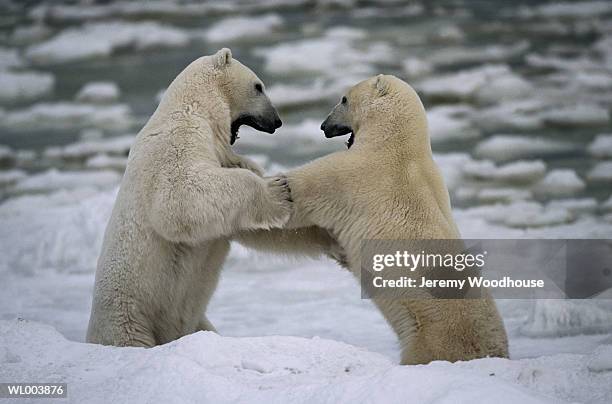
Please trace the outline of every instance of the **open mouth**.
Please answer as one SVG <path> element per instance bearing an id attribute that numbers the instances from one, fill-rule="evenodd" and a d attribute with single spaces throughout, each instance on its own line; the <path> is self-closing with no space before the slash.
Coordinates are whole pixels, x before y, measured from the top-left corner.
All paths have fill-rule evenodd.
<path id="1" fill-rule="evenodd" d="M 350 134 L 349 140 L 345 143 L 348 150 L 353 145 L 355 137 L 353 132 L 351 128 L 347 126 L 337 126 L 335 125 L 330 128 L 322 125 L 323 130 L 326 138 L 330 138 L 342 136 Z"/>
<path id="2" fill-rule="evenodd" d="M 274 125 L 262 125 L 261 121 L 256 118 L 252 116 L 241 116 L 232 122 L 231 127 L 231 133 L 230 144 L 233 145 L 237 139 L 239 139 L 238 132 L 239 134 L 239 129 L 242 125 L 246 125 L 251 127 L 259 131 L 262 131 L 271 134 L 275 132 L 276 128 Z"/>

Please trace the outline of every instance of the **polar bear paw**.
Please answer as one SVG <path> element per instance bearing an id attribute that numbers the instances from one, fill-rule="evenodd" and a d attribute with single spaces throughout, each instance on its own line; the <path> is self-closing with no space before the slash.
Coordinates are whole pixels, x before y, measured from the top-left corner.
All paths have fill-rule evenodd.
<path id="1" fill-rule="evenodd" d="M 293 202 L 290 189 L 286 175 L 277 175 L 266 179 L 268 190 L 272 200 L 272 206 L 273 208 L 271 214 L 270 227 L 281 227 L 288 222 L 292 212 Z"/>

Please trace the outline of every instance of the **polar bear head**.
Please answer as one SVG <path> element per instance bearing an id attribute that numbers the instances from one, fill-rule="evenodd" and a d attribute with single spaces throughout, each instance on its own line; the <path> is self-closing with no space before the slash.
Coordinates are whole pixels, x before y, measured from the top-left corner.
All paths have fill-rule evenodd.
<path id="1" fill-rule="evenodd" d="M 347 144 L 348 149 L 355 143 L 380 144 L 381 141 L 406 144 L 425 143 L 429 146 L 429 138 L 427 134 L 427 123 L 425 110 L 418 95 L 408 84 L 394 76 L 381 74 L 365 80 L 353 86 L 333 109 L 322 124 L 321 128 L 327 138 L 351 134 Z"/>
<path id="2" fill-rule="evenodd" d="M 241 125 L 246 125 L 268 133 L 274 133 L 282 124 L 278 114 L 265 92 L 265 87 L 262 81 L 247 67 L 232 57 L 231 51 L 224 47 L 213 56 L 213 65 L 217 72 L 218 86 L 230 109 L 231 129 L 231 139 L 230 143 L 234 143 L 238 136 L 238 130 Z"/>
<path id="3" fill-rule="evenodd" d="M 200 57 L 194 61 L 178 75 L 166 91 L 161 102 L 164 110 L 174 111 L 178 109 L 186 109 L 206 118 L 221 128 L 220 132 L 229 134 L 225 137 L 232 145 L 238 137 L 238 130 L 241 125 L 247 125 L 264 132 L 272 133 L 282 125 L 279 115 L 266 94 L 263 82 L 247 67 L 232 57 L 230 49 L 224 48 L 212 55 Z M 177 104 L 183 106 L 177 109 Z"/>

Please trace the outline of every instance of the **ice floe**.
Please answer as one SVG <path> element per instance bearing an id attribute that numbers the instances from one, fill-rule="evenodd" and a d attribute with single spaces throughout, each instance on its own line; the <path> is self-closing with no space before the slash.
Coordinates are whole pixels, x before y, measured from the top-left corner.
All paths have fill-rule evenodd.
<path id="1" fill-rule="evenodd" d="M 532 199 L 533 195 L 531 191 L 524 189 L 506 187 L 504 188 L 484 188 L 476 192 L 475 191 L 475 196 L 478 201 L 483 203 L 502 202 L 510 202 L 520 200 Z"/>
<path id="2" fill-rule="evenodd" d="M 531 93 L 533 89 L 531 84 L 511 71 L 509 67 L 504 65 L 486 65 L 484 66 L 429 78 L 416 83 L 416 87 L 430 97 L 439 99 L 460 100 L 474 100 L 481 103 L 489 103 L 525 97 Z"/>
<path id="3" fill-rule="evenodd" d="M 600 134 L 588 145 L 587 149 L 590 154 L 598 158 L 612 158 L 612 134 Z"/>
<path id="4" fill-rule="evenodd" d="M 9 103 L 35 100 L 47 95 L 53 91 L 55 82 L 54 76 L 50 73 L 46 73 L 30 71 L 17 72 L 0 70 L 0 103 Z"/>
<path id="5" fill-rule="evenodd" d="M 33 45 L 27 48 L 25 54 L 28 59 L 35 63 L 41 64 L 66 62 L 97 57 L 106 57 L 121 48 L 132 47 L 138 49 L 144 49 L 161 46 L 166 47 L 186 46 L 190 39 L 190 35 L 183 30 L 154 22 L 125 22 L 115 21 L 112 22 L 88 23 L 80 27 L 66 29 L 50 39 L 41 43 Z"/>
<path id="6" fill-rule="evenodd" d="M 205 39 L 211 42 L 221 43 L 227 41 L 260 39 L 272 34 L 283 25 L 283 19 L 277 14 L 266 14 L 258 16 L 244 16 L 230 17 L 217 22 L 204 33 Z"/>
<path id="7" fill-rule="evenodd" d="M 126 129 L 131 125 L 133 120 L 129 106 L 124 104 L 97 105 L 69 102 L 58 102 L 56 103 L 38 103 L 26 108 L 7 112 L 1 122 L 0 126 L 10 127 L 21 130 L 36 128 L 67 128 L 94 127 L 117 130 Z"/>
<path id="8" fill-rule="evenodd" d="M 527 100 L 518 100 L 505 102 L 501 104 L 492 106 L 476 111 L 472 119 L 476 125 L 483 129 L 490 131 L 501 130 L 534 130 L 543 127 L 543 118 L 540 112 L 545 108 L 546 104 L 539 100 L 529 99 Z"/>
<path id="9" fill-rule="evenodd" d="M 84 103 L 103 104 L 116 102 L 119 98 L 120 94 L 120 90 L 116 83 L 112 82 L 101 81 L 99 82 L 91 82 L 84 85 L 79 91 L 76 96 L 76 100 Z"/>
<path id="10" fill-rule="evenodd" d="M 27 175 L 25 171 L 18 169 L 11 169 L 13 170 L 0 171 L 0 187 L 5 187 L 13 184 L 27 177 Z"/>
<path id="11" fill-rule="evenodd" d="M 10 147 L 6 146 L 0 144 L 0 167 L 7 168 L 5 167 L 10 167 L 14 165 L 16 161 L 15 152 Z"/>
<path id="12" fill-rule="evenodd" d="M 612 4 L 607 1 L 564 2 L 560 1 L 531 7 L 525 6 L 519 7 L 517 14 L 521 17 L 526 18 L 584 18 L 597 17 L 606 14 L 612 13 Z"/>
<path id="13" fill-rule="evenodd" d="M 365 32 L 357 29 L 339 27 L 327 31 L 323 37 L 307 39 L 283 43 L 274 46 L 255 49 L 255 54 L 265 60 L 264 67 L 268 72 L 281 75 L 293 74 L 297 72 L 308 73 L 317 73 L 329 76 L 341 76 L 346 74 L 367 76 L 373 73 L 372 64 L 384 60 L 392 59 L 392 49 L 389 44 L 382 42 L 374 42 L 367 44 L 362 43 L 361 39 L 365 36 Z"/>
<path id="14" fill-rule="evenodd" d="M 560 126 L 600 126 L 608 124 L 610 121 L 610 112 L 605 108 L 595 105 L 580 104 L 571 106 L 552 109 L 543 113 L 543 119 L 545 123 Z"/>
<path id="15" fill-rule="evenodd" d="M 22 67 L 24 64 L 24 62 L 16 49 L 8 48 L 4 47 L 0 47 L 0 71 L 10 68 L 18 67 Z"/>
<path id="16" fill-rule="evenodd" d="M 595 164 L 592 168 L 587 174 L 587 180 L 594 182 L 612 182 L 612 161 L 603 161 Z"/>
<path id="17" fill-rule="evenodd" d="M 126 135 L 99 139 L 83 140 L 64 146 L 55 146 L 47 148 L 44 152 L 44 156 L 51 158 L 60 158 L 69 160 L 80 159 L 84 159 L 99 154 L 104 154 L 116 157 L 126 157 L 135 139 L 135 135 Z"/>
<path id="18" fill-rule="evenodd" d="M 544 178 L 534 185 L 534 190 L 538 195 L 552 197 L 567 197 L 575 195 L 583 191 L 586 186 L 585 182 L 578 176 L 574 170 L 570 169 L 555 169 L 548 172 Z"/>
<path id="19" fill-rule="evenodd" d="M 280 83 L 271 85 L 266 91 L 274 105 L 279 108 L 288 108 L 316 103 L 326 100 L 335 99 L 339 99 L 344 91 L 351 85 L 343 80 L 339 81 L 334 80 L 332 81 L 321 79 L 317 79 L 307 85 L 290 84 Z"/>
<path id="20" fill-rule="evenodd" d="M 487 160 L 482 161 L 475 161 L 469 162 L 462 167 L 464 174 L 477 179 L 515 183 L 531 183 L 540 179 L 546 174 L 546 164 L 541 160 L 527 161 L 521 160 L 508 163 L 497 167 L 494 162 Z"/>
<path id="21" fill-rule="evenodd" d="M 112 169 L 120 171 L 124 171 L 126 167 L 127 163 L 127 157 L 111 156 L 104 154 L 98 154 L 87 159 L 85 165 L 87 168 L 100 169 Z"/>
<path id="22" fill-rule="evenodd" d="M 446 141 L 471 139 L 479 137 L 480 131 L 478 128 L 474 127 L 469 118 L 474 111 L 469 105 L 443 105 L 431 108 L 427 110 L 428 125 L 430 137 L 433 143 Z"/>
<path id="23" fill-rule="evenodd" d="M 522 41 L 515 44 L 507 45 L 492 45 L 475 48 L 444 48 L 434 52 L 426 60 L 435 66 L 447 66 L 469 64 L 494 63 L 504 62 L 523 54 L 529 49 L 530 45 L 528 41 Z"/>
<path id="24" fill-rule="evenodd" d="M 406 58 L 402 63 L 402 67 L 407 76 L 411 78 L 416 78 L 430 74 L 433 70 L 433 65 L 426 60 L 414 57 Z"/>
<path id="25" fill-rule="evenodd" d="M 49 169 L 47 171 L 30 176 L 19 181 L 9 190 L 13 193 L 21 194 L 26 193 L 39 193 L 85 187 L 98 188 L 107 188 L 118 184 L 121 177 L 116 171 L 102 170 L 88 172 L 84 171 L 60 171 L 56 169 Z"/>
<path id="26" fill-rule="evenodd" d="M 593 198 L 585 198 L 573 199 L 559 199 L 551 200 L 547 205 L 547 207 L 554 208 L 560 208 L 565 209 L 569 211 L 574 214 L 587 214 L 594 213 L 598 207 L 597 200 Z"/>
<path id="27" fill-rule="evenodd" d="M 568 142 L 548 139 L 541 137 L 533 136 L 511 135 L 499 134 L 501 135 L 495 135 L 479 143 L 476 147 L 475 152 L 478 156 L 491 159 L 495 161 L 506 161 L 534 157 L 545 157 L 568 153 L 576 149 L 575 145 Z"/>

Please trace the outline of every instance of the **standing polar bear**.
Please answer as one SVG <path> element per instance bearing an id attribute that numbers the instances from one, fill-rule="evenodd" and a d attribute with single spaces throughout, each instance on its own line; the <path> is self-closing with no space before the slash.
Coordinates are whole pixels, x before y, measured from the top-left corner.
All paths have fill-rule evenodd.
<path id="1" fill-rule="evenodd" d="M 88 342 L 120 346 L 152 346 L 168 342 L 198 330 L 214 330 L 203 314 L 218 281 L 220 269 L 229 250 L 229 237 L 237 231 L 251 229 L 266 229 L 283 226 L 291 214 L 291 201 L 286 182 L 282 177 L 263 179 L 258 167 L 248 160 L 233 153 L 230 146 L 236 139 L 240 125 L 245 124 L 272 134 L 281 124 L 278 114 L 265 94 L 263 84 L 253 72 L 233 58 L 229 49 L 222 49 L 214 55 L 199 58 L 182 71 L 170 85 L 154 114 L 137 136 L 106 232 L 97 270 L 92 309 L 87 336 Z"/>
<path id="2" fill-rule="evenodd" d="M 441 175 L 432 157 L 425 110 L 416 92 L 407 84 L 394 76 L 380 75 L 355 85 L 335 108 L 321 126 L 327 138 L 352 133 L 347 143 L 348 150 L 327 155 L 287 174 L 294 204 L 294 212 L 288 227 L 316 226 L 330 232 L 338 243 L 342 263 L 356 276 L 360 277 L 362 240 L 384 240 L 459 239 L 460 235 L 452 217 L 449 196 Z M 477 292 L 484 298 L 459 300 L 417 298 L 405 290 L 393 298 L 373 297 L 374 302 L 401 340 L 401 364 L 422 364 L 437 360 L 458 361 L 490 356 L 508 357 L 506 334 L 494 302 L 485 289 Z M 289 229 L 251 232 L 241 235 L 239 240 L 248 246 L 261 249 L 279 250 L 282 242 L 287 250 L 317 244 L 305 235 Z M 457 240 L 450 243 L 458 246 L 461 241 Z"/>

